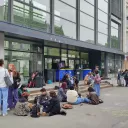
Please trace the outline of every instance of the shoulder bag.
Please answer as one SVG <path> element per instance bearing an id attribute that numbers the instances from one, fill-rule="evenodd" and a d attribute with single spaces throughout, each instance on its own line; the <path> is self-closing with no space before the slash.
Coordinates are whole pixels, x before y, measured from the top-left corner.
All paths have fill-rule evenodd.
<path id="1" fill-rule="evenodd" d="M 12 86 L 13 83 L 12 82 L 6 72 L 6 69 L 5 71 L 5 75 L 4 80 L 6 84 L 8 87 Z"/>

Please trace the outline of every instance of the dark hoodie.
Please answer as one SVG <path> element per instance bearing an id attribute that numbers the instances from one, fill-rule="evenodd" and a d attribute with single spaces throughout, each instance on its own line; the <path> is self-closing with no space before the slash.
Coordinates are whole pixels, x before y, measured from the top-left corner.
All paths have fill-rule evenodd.
<path id="1" fill-rule="evenodd" d="M 49 104 L 50 96 L 49 97 L 47 93 L 46 95 L 41 95 L 39 98 L 39 104 L 43 106 L 43 112 L 46 112 L 47 109 Z"/>

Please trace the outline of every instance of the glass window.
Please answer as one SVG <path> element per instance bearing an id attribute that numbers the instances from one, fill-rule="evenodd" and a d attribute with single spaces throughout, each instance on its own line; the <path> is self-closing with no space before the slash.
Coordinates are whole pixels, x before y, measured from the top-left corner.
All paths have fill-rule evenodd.
<path id="1" fill-rule="evenodd" d="M 118 30 L 119 25 L 113 22 L 111 22 L 111 47 L 114 48 L 118 48 L 116 49 L 120 48 L 120 44 L 118 43 L 120 43 L 119 40 L 119 28 Z"/>
<path id="2" fill-rule="evenodd" d="M 108 46 L 108 36 L 100 33 L 98 33 L 98 43 L 105 46 Z"/>
<path id="3" fill-rule="evenodd" d="M 55 15 L 56 15 L 60 17 L 62 17 L 71 21 L 76 22 L 76 9 L 73 8 L 69 6 L 58 0 L 55 0 Z"/>
<path id="4" fill-rule="evenodd" d="M 94 6 L 93 6 L 84 0 L 80 0 L 80 10 L 94 17 Z"/>
<path id="5" fill-rule="evenodd" d="M 82 51 L 81 55 L 81 59 L 84 59 L 88 61 L 88 53 L 83 53 Z"/>
<path id="6" fill-rule="evenodd" d="M 63 57 L 67 57 L 67 50 L 62 49 L 61 52 L 61 56 Z"/>
<path id="7" fill-rule="evenodd" d="M 108 34 L 108 25 L 100 21 L 98 21 L 98 31 L 105 34 Z"/>
<path id="8" fill-rule="evenodd" d="M 108 13 L 108 2 L 104 0 L 98 0 L 98 8 L 107 13 Z"/>
<path id="9" fill-rule="evenodd" d="M 76 7 L 76 0 L 60 0 L 74 7 Z"/>
<path id="10" fill-rule="evenodd" d="M 80 40 L 90 43 L 94 43 L 94 31 L 90 29 L 80 26 Z"/>
<path id="11" fill-rule="evenodd" d="M 55 24 L 55 33 L 61 35 L 68 36 L 68 37 L 76 39 L 76 24 L 68 21 L 55 16 L 54 18 Z"/>
<path id="12" fill-rule="evenodd" d="M 60 56 L 60 49 L 56 48 L 48 47 L 44 47 L 44 55 L 56 56 Z"/>
<path id="13" fill-rule="evenodd" d="M 91 17 L 81 12 L 80 13 L 80 24 L 87 27 L 94 29 L 94 18 Z"/>
<path id="14" fill-rule="evenodd" d="M 42 10 L 50 12 L 50 0 L 18 0 L 24 2 L 31 5 L 32 6 L 33 6 Z"/>
<path id="15" fill-rule="evenodd" d="M 0 21 L 7 21 L 8 13 L 8 0 L 0 0 Z"/>
<path id="16" fill-rule="evenodd" d="M 31 1 L 33 5 L 34 6 L 42 10 L 50 12 L 50 0 L 33 0 Z"/>
<path id="17" fill-rule="evenodd" d="M 99 10 L 98 11 L 98 19 L 106 23 L 108 23 L 108 15 L 105 13 Z"/>
<path id="18" fill-rule="evenodd" d="M 17 24 L 19 24 L 24 26 L 33 28 L 48 31 L 46 32 L 50 32 L 50 14 L 45 12 L 41 10 L 36 9 L 33 7 L 31 7 L 27 5 L 14 1 L 13 12 L 14 23 Z"/>
<path id="19" fill-rule="evenodd" d="M 68 52 L 68 57 L 73 58 L 79 58 L 80 56 L 79 57 L 79 52 L 70 50 Z"/>
<path id="20" fill-rule="evenodd" d="M 94 1 L 96 0 L 84 0 L 94 5 Z"/>

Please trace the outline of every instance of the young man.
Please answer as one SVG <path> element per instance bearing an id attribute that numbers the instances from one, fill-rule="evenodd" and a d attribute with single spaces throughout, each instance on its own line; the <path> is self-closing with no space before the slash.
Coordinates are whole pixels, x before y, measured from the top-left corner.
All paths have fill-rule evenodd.
<path id="1" fill-rule="evenodd" d="M 83 98 L 79 97 L 78 93 L 75 91 L 73 85 L 72 87 L 71 85 L 70 90 L 67 91 L 67 102 L 71 104 L 78 105 L 76 104 L 86 103 L 90 103 L 90 100 L 87 98 Z"/>

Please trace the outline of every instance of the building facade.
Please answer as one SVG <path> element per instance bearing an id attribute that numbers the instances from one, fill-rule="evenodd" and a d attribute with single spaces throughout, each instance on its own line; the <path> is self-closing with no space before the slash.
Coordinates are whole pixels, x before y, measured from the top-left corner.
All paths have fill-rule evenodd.
<path id="1" fill-rule="evenodd" d="M 112 77 L 118 70 L 122 68 L 124 56 L 123 31 L 123 7 L 124 5 L 123 0 L 0 0 L 0 58 L 4 58 L 6 67 L 10 63 L 14 63 L 17 69 L 22 75 L 24 80 L 27 80 L 31 73 L 37 70 L 43 72 L 45 77 L 45 71 L 58 69 L 57 68 L 56 64 L 63 61 L 67 68 L 74 69 L 82 69 L 89 68 L 94 69 L 96 65 L 99 65 L 102 71 L 102 75 L 105 76 Z"/>

